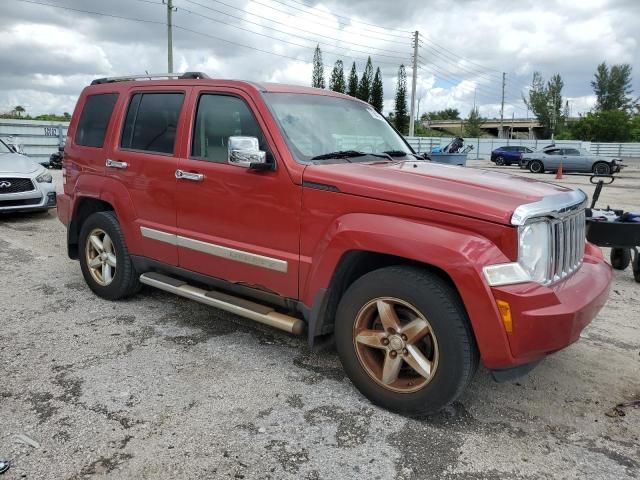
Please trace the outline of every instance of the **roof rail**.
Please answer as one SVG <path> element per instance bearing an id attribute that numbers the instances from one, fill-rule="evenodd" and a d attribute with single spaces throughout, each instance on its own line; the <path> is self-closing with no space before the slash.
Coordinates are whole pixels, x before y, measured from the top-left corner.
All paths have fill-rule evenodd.
<path id="1" fill-rule="evenodd" d="M 165 78 L 170 79 L 174 78 L 179 79 L 209 79 L 210 77 L 206 74 L 202 72 L 186 72 L 182 73 L 156 73 L 115 77 L 107 77 L 95 79 L 91 82 L 91 85 L 96 85 L 108 83 L 137 80 L 144 80 L 142 79 L 150 80 L 160 78 Z"/>

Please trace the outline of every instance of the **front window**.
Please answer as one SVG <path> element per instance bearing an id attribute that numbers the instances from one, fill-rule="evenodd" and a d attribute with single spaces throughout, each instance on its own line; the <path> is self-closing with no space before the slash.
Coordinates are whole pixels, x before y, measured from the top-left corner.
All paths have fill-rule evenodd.
<path id="1" fill-rule="evenodd" d="M 382 154 L 389 152 L 409 154 L 414 153 L 400 135 L 389 125 L 385 119 L 370 106 L 354 100 L 322 95 L 281 93 L 266 93 L 265 98 L 281 129 L 288 144 L 298 159 L 303 162 L 312 161 L 314 157 L 334 152 L 355 151 L 370 154 Z M 368 155 L 364 155 L 351 161 L 371 161 Z"/>

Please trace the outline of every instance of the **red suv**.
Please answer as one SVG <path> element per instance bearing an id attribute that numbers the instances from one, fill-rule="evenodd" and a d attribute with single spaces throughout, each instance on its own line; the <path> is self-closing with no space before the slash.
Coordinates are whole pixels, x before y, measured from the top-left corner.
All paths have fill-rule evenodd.
<path id="1" fill-rule="evenodd" d="M 415 154 L 405 140 L 370 105 L 347 96 L 316 88 L 213 79 L 196 72 L 159 80 L 140 77 L 98 79 L 82 92 L 70 124 L 64 158 L 64 193 L 58 197 L 58 216 L 67 227 L 69 257 L 79 260 L 85 280 L 96 295 L 113 301 L 136 293 L 143 283 L 297 334 L 306 334 L 312 347 L 333 339 L 344 369 L 356 387 L 373 402 L 399 413 L 418 414 L 434 412 L 462 393 L 481 361 L 499 381 L 527 372 L 542 358 L 573 343 L 606 302 L 612 273 L 598 249 L 585 242 L 585 193 L 558 186 L 488 171 L 434 164 Z"/>

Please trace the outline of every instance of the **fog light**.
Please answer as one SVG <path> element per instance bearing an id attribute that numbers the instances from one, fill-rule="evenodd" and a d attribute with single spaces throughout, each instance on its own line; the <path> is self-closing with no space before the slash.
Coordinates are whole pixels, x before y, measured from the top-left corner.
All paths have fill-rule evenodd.
<path id="1" fill-rule="evenodd" d="M 56 204 L 57 199 L 56 194 L 55 192 L 49 192 L 47 195 L 47 206 L 55 206 Z"/>
<path id="2" fill-rule="evenodd" d="M 511 333 L 513 332 L 513 326 L 511 312 L 509 303 L 503 300 L 495 300 L 498 307 L 503 323 L 506 332 Z"/>

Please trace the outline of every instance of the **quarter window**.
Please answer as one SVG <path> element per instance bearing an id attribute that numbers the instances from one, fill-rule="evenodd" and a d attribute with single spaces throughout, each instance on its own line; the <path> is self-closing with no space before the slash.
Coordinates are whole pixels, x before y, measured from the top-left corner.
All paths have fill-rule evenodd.
<path id="1" fill-rule="evenodd" d="M 113 94 L 99 94 L 88 96 L 78 123 L 75 139 L 76 144 L 84 146 L 100 148 L 103 146 L 106 132 L 112 112 L 119 94 Z"/>
<path id="2" fill-rule="evenodd" d="M 204 94 L 199 98 L 193 135 L 191 155 L 196 158 L 214 162 L 228 162 L 228 139 L 232 136 L 246 136 L 258 138 L 260 149 L 264 151 L 268 150 L 264 136 L 251 110 L 243 100 L 237 97 L 226 95 Z"/>
<path id="3" fill-rule="evenodd" d="M 131 99 L 127 113 L 120 143 L 122 148 L 169 154 L 173 154 L 174 150 L 178 121 L 184 98 L 184 93 L 137 93 Z"/>

